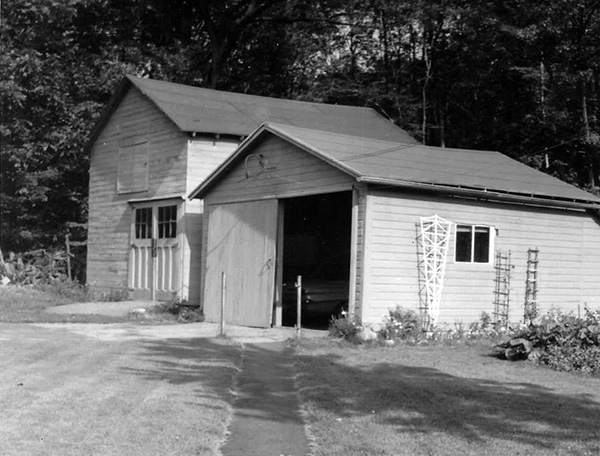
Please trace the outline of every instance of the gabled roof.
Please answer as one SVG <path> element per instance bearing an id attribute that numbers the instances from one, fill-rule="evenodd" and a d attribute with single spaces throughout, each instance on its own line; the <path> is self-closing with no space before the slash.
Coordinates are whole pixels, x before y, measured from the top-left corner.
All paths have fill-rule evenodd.
<path id="1" fill-rule="evenodd" d="M 93 143 L 116 107 L 131 87 L 135 87 L 152 102 L 183 132 L 247 136 L 263 123 L 270 122 L 306 128 L 317 128 L 321 130 L 408 143 L 417 142 L 408 133 L 398 127 L 371 108 L 366 108 L 287 100 L 213 90 L 131 76 L 126 76 L 116 90 L 90 136 L 89 144 Z"/>
<path id="2" fill-rule="evenodd" d="M 325 161 L 361 182 L 424 190 L 430 190 L 457 195 L 477 197 L 489 199 L 519 201 L 525 203 L 563 207 L 600 208 L 600 198 L 586 192 L 497 152 L 444 148 L 380 140 L 277 124 L 264 124 L 251 135 L 233 154 L 190 194 L 190 198 L 202 197 L 228 168 L 243 157 L 248 149 L 252 148 L 262 136 L 269 134 L 276 135 Z"/>

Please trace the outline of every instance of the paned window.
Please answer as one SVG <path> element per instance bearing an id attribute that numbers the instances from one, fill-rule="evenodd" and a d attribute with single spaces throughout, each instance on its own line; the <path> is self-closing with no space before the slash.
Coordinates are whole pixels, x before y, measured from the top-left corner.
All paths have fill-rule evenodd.
<path id="1" fill-rule="evenodd" d="M 455 262 L 478 263 L 490 263 L 490 256 L 492 237 L 491 227 L 471 225 L 457 225 L 456 229 Z"/>
<path id="2" fill-rule="evenodd" d="M 177 205 L 171 206 L 164 206 L 158 208 L 158 239 L 175 238 L 177 233 Z"/>
<path id="3" fill-rule="evenodd" d="M 152 239 L 152 210 L 151 206 L 146 208 L 142 208 L 136 209 L 135 218 L 135 239 Z"/>

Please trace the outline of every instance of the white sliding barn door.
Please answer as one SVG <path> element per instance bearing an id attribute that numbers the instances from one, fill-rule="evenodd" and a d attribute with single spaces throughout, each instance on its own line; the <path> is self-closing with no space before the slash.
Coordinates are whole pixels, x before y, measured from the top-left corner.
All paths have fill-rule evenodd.
<path id="1" fill-rule="evenodd" d="M 206 264 L 204 307 L 209 321 L 221 321 L 222 272 L 226 276 L 225 308 L 225 323 L 230 324 L 258 327 L 269 327 L 271 323 L 274 293 L 276 262 L 277 212 L 278 200 L 261 201 L 219 205 L 211 207 L 208 223 L 208 238 Z"/>

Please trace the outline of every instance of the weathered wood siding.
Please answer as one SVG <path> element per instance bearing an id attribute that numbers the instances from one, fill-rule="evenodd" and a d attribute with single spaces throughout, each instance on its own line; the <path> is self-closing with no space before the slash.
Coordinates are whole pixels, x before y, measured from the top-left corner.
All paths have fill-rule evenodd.
<path id="1" fill-rule="evenodd" d="M 276 261 L 276 242 L 278 223 L 278 200 L 263 200 L 256 201 L 212 206 L 208 222 L 208 235 L 206 263 L 206 285 L 204 291 L 206 298 L 204 309 L 207 321 L 218 322 L 221 318 L 221 303 L 224 297 L 224 321 L 229 324 L 259 327 L 269 327 L 272 320 L 272 306 L 274 293 Z M 225 274 L 225 296 L 222 289 L 223 274 Z"/>
<path id="2" fill-rule="evenodd" d="M 186 218 L 185 223 L 186 237 L 183 250 L 183 273 L 184 277 L 183 288 L 183 293 L 190 303 L 199 304 L 201 294 L 200 279 L 202 264 L 201 260 L 202 246 L 203 201 L 196 199 L 186 202 Z M 186 185 L 186 195 L 190 193 L 236 149 L 239 144 L 239 139 L 227 137 L 218 138 L 214 135 L 188 139 L 188 165 Z"/>
<path id="3" fill-rule="evenodd" d="M 253 157 L 238 164 L 213 187 L 205 199 L 205 210 L 210 218 L 211 208 L 218 204 L 268 199 L 276 199 L 322 193 L 350 190 L 355 182 L 353 178 L 294 146 L 276 137 L 272 136 L 265 139 L 252 153 Z M 206 265 L 206 247 L 208 239 L 208 228 L 205 222 L 202 238 L 202 281 L 205 277 Z M 261 154 L 264 167 L 260 165 L 256 159 Z"/>
<path id="4" fill-rule="evenodd" d="M 121 288 L 127 286 L 128 264 L 132 211 L 127 201 L 131 199 L 151 198 L 162 195 L 186 194 L 186 182 L 187 160 L 186 156 L 187 138 L 171 121 L 136 89 L 131 89 L 124 97 L 92 147 L 90 167 L 90 178 L 87 277 L 88 283 L 101 289 Z M 127 193 L 117 191 L 119 150 L 141 142 L 148 142 L 147 190 Z"/>
<path id="5" fill-rule="evenodd" d="M 269 136 L 262 141 L 252 152 L 246 160 L 238 164 L 214 186 L 210 193 L 210 204 L 273 198 L 281 198 L 347 190 L 351 190 L 354 179 L 330 165 L 289 143 L 275 136 Z M 260 163 L 258 155 L 262 156 Z"/>
<path id="6" fill-rule="evenodd" d="M 364 237 L 364 250 L 365 260 L 361 286 L 364 309 L 362 316 L 364 321 L 379 321 L 389 308 L 397 306 L 419 309 L 419 271 L 418 242 L 420 217 L 436 214 L 455 223 L 493 226 L 497 231 L 494 249 L 511 250 L 513 268 L 512 272 L 510 302 L 510 320 L 515 321 L 522 319 L 525 288 L 527 254 L 528 248 L 539 248 L 538 299 L 542 313 L 553 307 L 576 312 L 586 304 L 592 307 L 600 307 L 600 225 L 584 212 L 565 211 L 402 194 L 398 192 L 374 191 L 367 196 Z M 455 247 L 455 231 L 453 230 L 448 257 L 439 319 L 448 323 L 475 321 L 483 311 L 493 314 L 495 264 L 456 263 L 454 259 Z"/>

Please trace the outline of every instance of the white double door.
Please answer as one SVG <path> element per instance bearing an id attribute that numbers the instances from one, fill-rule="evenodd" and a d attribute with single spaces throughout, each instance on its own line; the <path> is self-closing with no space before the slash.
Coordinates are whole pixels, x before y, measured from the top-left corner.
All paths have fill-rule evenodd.
<path id="1" fill-rule="evenodd" d="M 180 264 L 179 232 L 182 206 L 180 200 L 165 200 L 157 202 L 134 203 L 131 230 L 131 241 L 129 257 L 128 285 L 132 292 L 132 298 L 143 300 L 169 300 L 175 296 L 179 288 Z"/>

